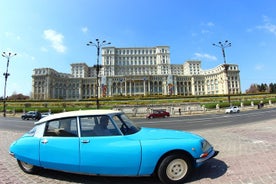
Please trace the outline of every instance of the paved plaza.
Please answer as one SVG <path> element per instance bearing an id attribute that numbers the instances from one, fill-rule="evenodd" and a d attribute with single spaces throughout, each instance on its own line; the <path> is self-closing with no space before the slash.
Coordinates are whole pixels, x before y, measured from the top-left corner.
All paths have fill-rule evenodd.
<path id="1" fill-rule="evenodd" d="M 200 134 L 211 142 L 215 148 L 220 151 L 219 155 L 215 158 L 209 161 L 204 165 L 194 171 L 187 183 L 196 184 L 271 184 L 276 183 L 276 120 L 268 120 L 270 121 L 256 122 L 256 123 L 225 127 L 191 131 L 194 133 Z M 19 183 L 17 184 L 28 183 L 50 183 L 54 184 L 67 183 L 80 183 L 103 184 L 111 183 L 120 184 L 125 184 L 129 183 L 133 184 L 148 183 L 159 183 L 156 178 L 137 178 L 133 177 L 129 178 L 115 177 L 107 177 L 87 176 L 60 172 L 49 170 L 44 170 L 36 175 L 29 175 L 20 170 L 15 159 L 8 154 L 9 146 L 12 142 L 23 134 L 23 132 L 13 132 L 2 130 L 0 130 L 0 183 L 10 184 Z"/>

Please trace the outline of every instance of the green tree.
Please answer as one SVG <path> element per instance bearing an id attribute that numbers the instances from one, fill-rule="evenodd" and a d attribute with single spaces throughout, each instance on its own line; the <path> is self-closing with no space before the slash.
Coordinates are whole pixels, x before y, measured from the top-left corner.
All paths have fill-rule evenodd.
<path id="1" fill-rule="evenodd" d="M 269 86 L 269 93 L 276 93 L 276 84 L 274 83 L 270 83 Z"/>

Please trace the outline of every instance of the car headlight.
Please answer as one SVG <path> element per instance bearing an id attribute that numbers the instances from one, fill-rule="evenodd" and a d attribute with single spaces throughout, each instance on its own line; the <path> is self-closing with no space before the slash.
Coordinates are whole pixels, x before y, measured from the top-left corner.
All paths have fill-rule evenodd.
<path id="1" fill-rule="evenodd" d="M 211 147 L 212 147 L 210 143 L 206 140 L 204 140 L 201 142 L 202 150 L 204 153 L 208 152 Z"/>

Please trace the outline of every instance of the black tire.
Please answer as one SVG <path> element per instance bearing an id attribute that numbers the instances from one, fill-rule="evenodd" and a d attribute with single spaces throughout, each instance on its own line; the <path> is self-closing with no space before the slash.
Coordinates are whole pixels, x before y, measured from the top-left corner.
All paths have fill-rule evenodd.
<path id="1" fill-rule="evenodd" d="M 36 173 L 38 171 L 38 167 L 35 166 L 24 162 L 19 160 L 17 160 L 19 166 L 25 173 L 32 174 Z"/>
<path id="2" fill-rule="evenodd" d="M 187 178 L 192 170 L 192 163 L 188 156 L 186 155 L 182 155 L 177 154 L 173 155 L 170 155 L 164 158 L 158 168 L 157 173 L 159 179 L 162 183 L 167 184 L 180 184 L 184 183 Z"/>

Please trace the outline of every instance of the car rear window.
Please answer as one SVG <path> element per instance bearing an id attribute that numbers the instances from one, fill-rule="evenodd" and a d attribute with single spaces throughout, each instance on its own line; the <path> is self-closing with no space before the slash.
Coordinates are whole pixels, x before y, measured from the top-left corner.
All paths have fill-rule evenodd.
<path id="1" fill-rule="evenodd" d="M 46 123 L 46 125 L 45 129 L 44 136 L 51 136 L 68 137 L 77 137 L 78 135 L 77 126 L 77 122 L 75 117 L 73 118 L 64 118 L 50 121 Z"/>

